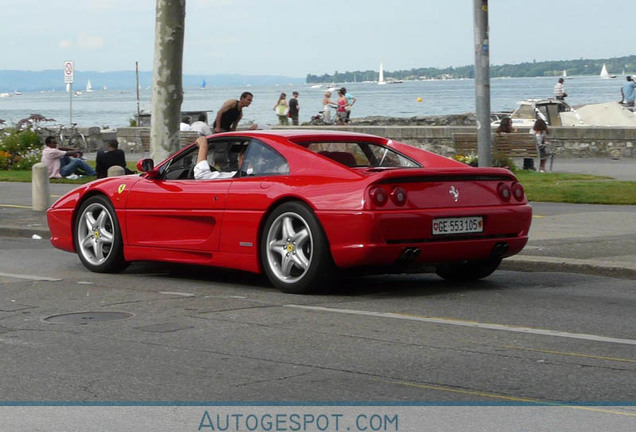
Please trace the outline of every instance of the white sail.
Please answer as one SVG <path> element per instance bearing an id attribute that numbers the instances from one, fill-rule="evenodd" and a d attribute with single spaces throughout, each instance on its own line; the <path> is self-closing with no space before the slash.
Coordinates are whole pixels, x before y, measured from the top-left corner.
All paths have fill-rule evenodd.
<path id="1" fill-rule="evenodd" d="M 383 65 L 384 64 L 380 63 L 379 76 L 378 85 L 382 85 L 386 84 L 385 80 L 384 79 Z"/>
<path id="2" fill-rule="evenodd" d="M 567 79 L 567 71 L 565 70 L 563 70 L 562 75 L 563 78 L 566 79 Z"/>
<path id="3" fill-rule="evenodd" d="M 86 92 L 93 92 L 93 88 L 90 80 L 88 80 L 86 87 Z"/>
<path id="4" fill-rule="evenodd" d="M 602 71 L 601 69 L 600 77 L 604 79 L 615 78 L 616 78 L 616 75 L 610 75 L 607 69 L 606 64 L 603 64 Z"/>

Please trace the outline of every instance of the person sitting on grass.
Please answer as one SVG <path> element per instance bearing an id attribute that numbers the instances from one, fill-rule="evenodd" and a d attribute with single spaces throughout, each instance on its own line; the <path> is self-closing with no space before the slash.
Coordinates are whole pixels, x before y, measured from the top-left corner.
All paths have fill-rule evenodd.
<path id="1" fill-rule="evenodd" d="M 65 177 L 71 179 L 76 179 L 80 176 L 96 176 L 95 170 L 91 167 L 81 158 L 71 157 L 74 155 L 80 154 L 82 150 L 76 149 L 68 149 L 62 150 L 57 148 L 57 142 L 56 138 L 52 136 L 48 136 L 45 140 L 45 146 L 42 153 L 41 162 L 47 166 L 48 174 L 48 178 L 60 178 Z"/>
<path id="2" fill-rule="evenodd" d="M 107 178 L 108 170 L 111 166 L 119 166 L 123 168 L 126 175 L 135 173 L 133 171 L 127 168 L 124 151 L 118 148 L 118 142 L 116 139 L 112 139 L 107 142 L 107 151 L 100 150 L 97 154 L 96 159 L 96 168 L 97 178 Z"/>

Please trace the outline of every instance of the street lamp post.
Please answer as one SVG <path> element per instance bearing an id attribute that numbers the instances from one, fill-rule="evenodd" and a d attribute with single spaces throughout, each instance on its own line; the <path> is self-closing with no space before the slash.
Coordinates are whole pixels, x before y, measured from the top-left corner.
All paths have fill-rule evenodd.
<path id="1" fill-rule="evenodd" d="M 478 162 L 480 167 L 492 166 L 492 136 L 490 122 L 490 84 L 489 61 L 488 10 L 488 0 L 474 0 L 475 66 L 475 85 L 476 107 L 478 142 Z"/>

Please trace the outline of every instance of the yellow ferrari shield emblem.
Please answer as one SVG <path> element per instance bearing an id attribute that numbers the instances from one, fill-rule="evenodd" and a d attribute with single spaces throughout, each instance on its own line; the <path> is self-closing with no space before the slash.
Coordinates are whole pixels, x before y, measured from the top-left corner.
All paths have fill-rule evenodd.
<path id="1" fill-rule="evenodd" d="M 125 190 L 126 186 L 126 184 L 121 184 L 120 186 L 119 184 L 118 193 L 120 194 Z"/>

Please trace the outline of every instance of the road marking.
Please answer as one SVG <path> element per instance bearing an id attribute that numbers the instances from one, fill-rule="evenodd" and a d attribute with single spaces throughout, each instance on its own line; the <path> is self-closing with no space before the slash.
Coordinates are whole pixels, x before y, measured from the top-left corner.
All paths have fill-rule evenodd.
<path id="1" fill-rule="evenodd" d="M 5 277 L 15 278 L 22 279 L 30 280 L 43 281 L 61 281 L 62 279 L 44 277 L 29 275 L 22 275 L 6 273 L 0 273 L 0 277 L 4 276 Z"/>
<path id="2" fill-rule="evenodd" d="M 179 296 L 186 297 L 195 297 L 195 294 L 183 292 L 159 292 L 160 294 L 169 295 Z"/>
<path id="3" fill-rule="evenodd" d="M 594 412 L 632 417 L 636 417 L 636 413 L 615 410 L 603 408 L 598 408 L 590 406 L 582 406 L 570 405 L 562 403 L 529 398 L 525 398 L 491 393 L 474 390 L 469 390 L 443 386 L 423 384 L 401 381 L 381 380 L 387 383 L 417 388 L 439 391 L 462 394 L 466 395 L 483 397 L 508 401 L 511 402 L 527 402 L 556 407 Z"/>
<path id="4" fill-rule="evenodd" d="M 0 204 L 0 207 L 13 208 L 28 209 L 32 209 L 32 206 L 19 205 L 5 204 Z"/>
<path id="5" fill-rule="evenodd" d="M 636 340 L 630 339 L 613 338 L 603 336 L 579 333 L 572 333 L 552 330 L 491 323 L 484 323 L 472 321 L 404 314 L 358 310 L 329 308 L 325 307 L 288 304 L 283 306 L 286 307 L 327 312 L 383 318 L 388 318 L 437 324 L 459 326 L 502 331 L 559 337 L 610 343 L 632 345 L 636 345 Z"/>
<path id="6" fill-rule="evenodd" d="M 636 360 L 632 359 L 615 358 L 611 357 L 599 356 L 587 354 L 555 351 L 551 350 L 529 348 L 504 345 L 503 347 L 508 349 L 535 352 L 550 354 L 566 356 L 586 358 L 612 361 L 621 362 L 636 363 Z"/>

